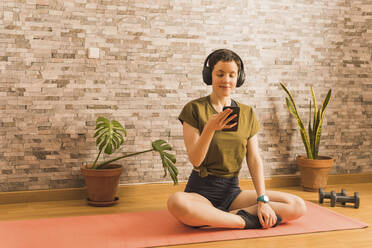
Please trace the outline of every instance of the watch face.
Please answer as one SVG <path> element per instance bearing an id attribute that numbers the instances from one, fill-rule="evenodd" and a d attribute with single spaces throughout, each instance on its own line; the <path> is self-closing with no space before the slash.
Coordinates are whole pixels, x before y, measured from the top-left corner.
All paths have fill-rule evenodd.
<path id="1" fill-rule="evenodd" d="M 266 203 L 269 202 L 269 197 L 267 195 L 263 195 L 261 196 L 256 200 L 261 201 Z"/>

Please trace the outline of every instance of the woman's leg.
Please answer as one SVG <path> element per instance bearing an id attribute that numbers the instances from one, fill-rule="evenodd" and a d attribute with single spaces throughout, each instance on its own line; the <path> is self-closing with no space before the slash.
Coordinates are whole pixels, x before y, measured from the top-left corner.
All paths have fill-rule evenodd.
<path id="1" fill-rule="evenodd" d="M 275 191 L 268 191 L 265 193 L 269 196 L 270 200 L 269 204 L 275 212 L 278 215 L 282 218 L 282 222 L 285 222 L 296 219 L 302 216 L 306 213 L 306 205 L 304 201 L 300 197 L 287 193 Z M 241 192 L 231 205 L 229 209 L 230 213 L 235 213 L 242 208 L 252 215 L 257 215 L 257 198 L 256 191 L 252 190 L 246 190 Z"/>
<path id="2" fill-rule="evenodd" d="M 168 200 L 168 209 L 173 216 L 181 222 L 187 225 L 192 226 L 206 226 L 221 228 L 244 228 L 245 224 L 244 220 L 238 215 L 223 211 L 214 207 L 209 200 L 199 194 L 195 193 L 179 192 L 175 192 Z"/>

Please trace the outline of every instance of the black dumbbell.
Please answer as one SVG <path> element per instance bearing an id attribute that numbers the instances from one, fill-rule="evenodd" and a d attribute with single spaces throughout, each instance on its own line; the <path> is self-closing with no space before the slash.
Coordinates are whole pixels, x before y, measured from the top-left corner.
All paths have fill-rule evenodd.
<path id="1" fill-rule="evenodd" d="M 323 200 L 326 199 L 330 199 L 331 197 L 331 193 L 327 192 L 323 192 L 325 191 L 321 188 L 319 188 L 319 203 L 323 203 Z M 347 194 L 346 190 L 342 188 L 341 193 L 334 193 L 338 196 L 346 196 Z M 330 191 L 333 192 L 335 191 Z"/>
<path id="2" fill-rule="evenodd" d="M 338 196 L 333 190 L 331 193 L 331 207 L 334 207 L 337 201 L 343 204 L 344 206 L 347 202 L 350 203 L 354 203 L 354 208 L 359 208 L 360 202 L 360 197 L 358 192 L 355 192 L 353 197 L 351 196 Z"/>

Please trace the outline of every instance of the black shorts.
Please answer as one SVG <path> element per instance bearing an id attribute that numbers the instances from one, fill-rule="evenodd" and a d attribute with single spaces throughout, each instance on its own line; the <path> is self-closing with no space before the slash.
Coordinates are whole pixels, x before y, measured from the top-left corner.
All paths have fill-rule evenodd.
<path id="1" fill-rule="evenodd" d="M 235 199 L 240 193 L 242 191 L 239 186 L 239 181 L 237 176 L 230 178 L 225 178 L 209 175 L 206 177 L 202 178 L 197 171 L 193 170 L 188 180 L 188 182 L 185 188 L 185 192 L 192 192 L 197 193 L 208 199 L 212 203 L 214 207 L 218 208 L 224 211 L 228 211 L 230 206 Z"/>

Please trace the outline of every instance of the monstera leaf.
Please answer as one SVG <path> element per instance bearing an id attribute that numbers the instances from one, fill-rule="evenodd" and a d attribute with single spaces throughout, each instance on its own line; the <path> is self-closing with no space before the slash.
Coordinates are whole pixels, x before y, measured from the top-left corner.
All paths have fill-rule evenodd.
<path id="1" fill-rule="evenodd" d="M 171 177 L 175 184 L 179 183 L 178 182 L 177 176 L 178 174 L 178 170 L 175 166 L 174 163 L 176 163 L 176 157 L 172 154 L 171 154 L 165 151 L 170 150 L 173 148 L 165 141 L 163 140 L 157 140 L 153 142 L 152 141 L 152 145 L 153 149 L 159 153 L 161 158 L 164 171 L 164 177 L 168 176 L 167 175 L 167 171 L 168 171 Z"/>
<path id="2" fill-rule="evenodd" d="M 162 140 L 157 140 L 152 143 L 152 149 L 142 151 L 128 154 L 98 163 L 97 162 L 100 156 L 103 152 L 109 155 L 113 153 L 120 148 L 120 147 L 124 142 L 124 138 L 126 135 L 126 131 L 123 127 L 118 121 L 114 120 L 110 121 L 103 117 L 98 117 L 96 123 L 96 131 L 94 136 L 96 139 L 96 144 L 99 148 L 99 152 L 92 166 L 87 168 L 94 169 L 106 169 L 110 168 L 110 164 L 121 159 L 153 151 L 155 151 L 159 153 L 165 173 L 163 177 L 167 176 L 167 170 L 175 185 L 178 183 L 177 175 L 178 177 L 178 171 L 174 164 L 176 163 L 176 159 L 174 155 L 167 152 L 171 150 L 172 148 L 166 141 Z"/>
<path id="3" fill-rule="evenodd" d="M 96 123 L 96 131 L 94 136 L 96 139 L 96 145 L 99 146 L 99 155 L 103 152 L 109 155 L 116 151 L 124 142 L 124 136 L 126 136 L 126 131 L 118 121 L 114 120 L 110 121 L 103 117 L 98 117 Z M 96 167 L 96 163 L 99 156 L 97 158 L 92 167 Z"/>

